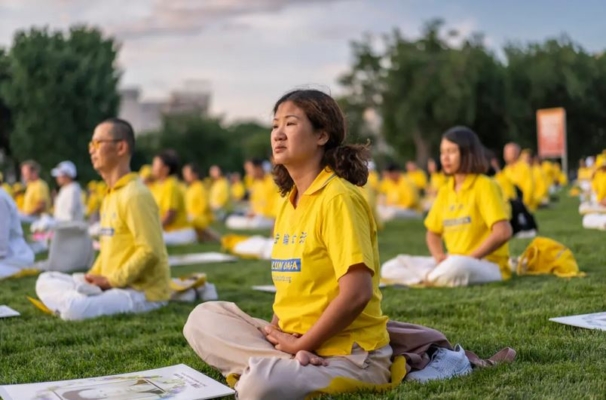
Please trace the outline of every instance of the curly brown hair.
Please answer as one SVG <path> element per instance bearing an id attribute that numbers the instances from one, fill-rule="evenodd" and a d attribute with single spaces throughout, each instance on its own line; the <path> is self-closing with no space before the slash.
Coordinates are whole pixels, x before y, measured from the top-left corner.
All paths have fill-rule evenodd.
<path id="1" fill-rule="evenodd" d="M 292 102 L 305 113 L 315 131 L 325 131 L 329 138 L 324 147 L 324 154 L 322 160 L 322 167 L 331 169 L 338 176 L 357 186 L 364 186 L 368 178 L 368 162 L 370 158 L 370 150 L 369 145 L 349 144 L 344 143 L 347 135 L 345 119 L 343 113 L 335 100 L 330 96 L 320 91 L 312 89 L 302 89 L 289 92 L 280 98 L 276 103 L 272 113 L 276 113 L 280 105 L 286 102 Z M 286 168 L 278 164 L 273 167 L 274 179 L 280 190 L 281 195 L 284 196 L 292 190 L 294 183 Z"/>

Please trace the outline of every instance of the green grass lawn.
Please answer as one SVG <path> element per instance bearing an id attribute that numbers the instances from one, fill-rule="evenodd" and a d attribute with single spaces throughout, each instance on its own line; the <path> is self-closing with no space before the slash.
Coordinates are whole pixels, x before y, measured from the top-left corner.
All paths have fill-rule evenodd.
<path id="1" fill-rule="evenodd" d="M 514 347 L 519 354 L 515 363 L 475 372 L 471 376 L 423 385 L 403 382 L 397 390 L 377 395 L 367 393 L 338 397 L 342 399 L 424 399 L 428 398 L 457 399 L 501 398 L 513 399 L 572 398 L 604 398 L 606 391 L 606 333 L 569 327 L 547 321 L 551 317 L 605 311 L 606 263 L 606 232 L 582 230 L 576 200 L 563 197 L 552 209 L 538 211 L 538 220 L 542 234 L 562 242 L 571 248 L 587 277 L 568 280 L 551 276 L 514 278 L 506 283 L 459 289 L 384 289 L 383 309 L 392 319 L 425 325 L 443 331 L 452 342 L 474 351 L 481 357 L 489 357 L 504 346 Z M 194 304 L 175 303 L 150 314 L 108 317 L 82 322 L 67 322 L 45 315 L 30 305 L 25 296 L 34 296 L 35 277 L 0 282 L 0 304 L 6 304 L 22 313 L 22 317 L 0 320 L 0 384 L 24 383 L 81 378 L 130 372 L 184 363 L 217 379 L 222 378 L 202 362 L 188 346 L 182 335 L 182 328 Z M 222 300 L 236 302 L 244 311 L 266 320 L 271 317 L 272 294 L 250 291 L 250 285 L 271 283 L 268 263 L 261 261 L 240 261 L 236 263 L 174 268 L 172 273 L 177 276 L 196 271 L 207 272 L 210 281 L 216 284 Z M 428 254 L 424 244 L 424 230 L 421 221 L 391 223 L 380 235 L 381 259 L 386 260 L 400 253 Z M 171 253 L 219 250 L 219 245 L 201 245 L 187 248 L 169 249 Z M 512 243 L 512 254 L 520 254 L 530 240 L 517 240 Z"/>

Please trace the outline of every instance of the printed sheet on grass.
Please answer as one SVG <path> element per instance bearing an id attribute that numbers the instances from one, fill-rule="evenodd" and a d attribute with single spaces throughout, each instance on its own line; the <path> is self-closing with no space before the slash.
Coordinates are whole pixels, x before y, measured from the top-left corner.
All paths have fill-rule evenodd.
<path id="1" fill-rule="evenodd" d="M 139 372 L 102 377 L 63 381 L 0 386 L 0 396 L 4 400 L 73 400 L 96 399 L 127 400 L 199 400 L 210 399 L 232 395 L 234 391 L 226 386 L 183 364 L 174 366 Z"/>
<path id="2" fill-rule="evenodd" d="M 606 331 L 606 312 L 597 313 L 580 315 L 564 317 L 550 318 L 550 322 L 551 321 L 563 324 L 582 328 L 593 329 L 601 330 Z"/>

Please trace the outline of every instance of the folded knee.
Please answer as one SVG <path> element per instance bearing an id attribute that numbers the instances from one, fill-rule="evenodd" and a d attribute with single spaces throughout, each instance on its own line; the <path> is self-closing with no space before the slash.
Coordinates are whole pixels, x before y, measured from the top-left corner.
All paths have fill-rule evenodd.
<path id="1" fill-rule="evenodd" d="M 206 302 L 199 305 L 191 312 L 184 326 L 183 331 L 184 337 L 190 342 L 194 339 L 198 341 L 200 335 L 211 330 L 215 327 L 219 330 L 223 328 L 213 324 L 214 316 L 218 314 L 224 314 L 225 307 L 231 303 L 226 302 L 212 301 L 210 302 Z"/>
<path id="2" fill-rule="evenodd" d="M 272 359 L 250 359 L 250 365 L 242 375 L 235 388 L 238 394 L 237 398 L 240 400 L 273 400 L 290 399 L 295 398 L 293 391 L 293 380 L 286 377 L 275 368 L 272 368 Z"/>

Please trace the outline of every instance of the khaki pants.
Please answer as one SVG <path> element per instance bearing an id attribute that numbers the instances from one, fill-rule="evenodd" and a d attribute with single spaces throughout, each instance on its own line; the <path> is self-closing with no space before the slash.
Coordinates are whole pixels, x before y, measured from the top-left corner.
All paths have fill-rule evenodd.
<path id="1" fill-rule="evenodd" d="M 340 377 L 377 385 L 389 383 L 391 375 L 390 371 L 392 350 L 387 346 L 369 353 L 355 346 L 351 355 L 327 358 L 328 366 L 303 366 L 289 354 L 276 350 L 260 331 L 268 322 L 248 316 L 233 303 L 223 302 L 210 302 L 198 305 L 190 315 L 184 329 L 184 335 L 196 353 L 209 365 L 216 368 L 226 377 L 233 374 L 241 376 L 235 387 L 239 400 L 288 400 L 304 399 L 309 395 L 329 387 L 334 378 Z M 357 388 L 354 381 L 345 391 L 355 391 Z"/>

